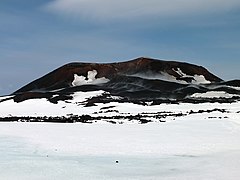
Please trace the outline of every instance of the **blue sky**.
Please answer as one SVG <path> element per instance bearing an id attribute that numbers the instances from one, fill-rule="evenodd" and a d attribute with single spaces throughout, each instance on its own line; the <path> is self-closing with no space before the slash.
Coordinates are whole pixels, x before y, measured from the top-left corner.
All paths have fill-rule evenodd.
<path id="1" fill-rule="evenodd" d="M 24 85 L 58 67 L 69 62 L 77 61 L 92 62 L 110 62 L 127 60 L 142 56 L 168 60 L 177 60 L 202 65 L 217 75 L 226 80 L 233 79 L 240 79 L 240 0 L 150 0 L 146 1 L 138 0 L 124 0 L 120 1 L 108 0 L 41 0 L 37 1 L 31 0 L 0 0 L 0 95 L 11 93 Z"/>

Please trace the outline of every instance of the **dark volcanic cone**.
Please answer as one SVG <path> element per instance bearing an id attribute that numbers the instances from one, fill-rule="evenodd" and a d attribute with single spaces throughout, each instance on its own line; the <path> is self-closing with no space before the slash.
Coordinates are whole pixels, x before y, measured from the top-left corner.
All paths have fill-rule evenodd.
<path id="1" fill-rule="evenodd" d="M 171 61 L 165 61 L 153 59 L 145 58 L 137 58 L 137 59 L 125 62 L 113 63 L 102 64 L 92 63 L 73 63 L 67 64 L 34 81 L 23 87 L 15 92 L 14 94 L 17 94 L 30 91 L 38 92 L 42 92 L 56 90 L 58 89 L 71 87 L 74 79 L 74 74 L 81 76 L 87 77 L 88 72 L 91 71 L 96 70 L 97 72 L 96 78 L 104 77 L 110 80 L 114 80 L 115 84 L 117 76 L 132 76 L 136 75 L 149 76 L 157 76 L 159 75 L 164 76 L 163 72 L 174 77 L 178 80 L 186 81 L 187 82 L 191 82 L 191 78 L 195 75 L 201 75 L 205 77 L 205 79 L 211 82 L 218 82 L 222 81 L 220 78 L 214 75 L 204 68 L 203 67 L 190 64 L 186 63 Z M 188 76 L 184 77 L 178 72 L 179 68 L 183 73 Z M 117 80 L 121 81 L 121 79 Z"/>
<path id="2" fill-rule="evenodd" d="M 141 103 L 147 101 L 154 101 L 154 103 L 162 102 L 183 101 L 195 101 L 192 98 L 194 93 L 205 93 L 209 91 L 223 91 L 230 94 L 236 95 L 240 95 L 239 86 L 240 88 L 240 81 L 237 80 L 226 82 L 211 73 L 203 67 L 187 63 L 172 61 L 167 61 L 145 58 L 137 58 L 137 59 L 125 62 L 100 64 L 94 63 L 73 63 L 67 64 L 32 82 L 13 93 L 15 102 L 20 102 L 28 99 L 39 98 L 47 98 L 50 102 L 55 103 L 73 98 L 72 94 L 79 91 L 84 91 L 82 92 L 102 90 L 109 93 L 101 97 L 95 98 L 88 103 L 104 102 L 113 101 L 110 96 L 120 96 L 123 101 L 127 102 L 132 101 Z M 216 98 L 210 101 L 217 101 Z"/>

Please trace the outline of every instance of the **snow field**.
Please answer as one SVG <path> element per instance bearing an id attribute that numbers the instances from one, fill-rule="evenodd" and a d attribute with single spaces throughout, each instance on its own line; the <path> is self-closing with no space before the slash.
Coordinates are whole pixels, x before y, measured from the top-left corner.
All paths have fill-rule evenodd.
<path id="1" fill-rule="evenodd" d="M 230 120 L 216 119 L 203 119 L 199 116 L 194 119 L 190 118 L 177 121 L 162 123 L 150 123 L 142 125 L 138 124 L 124 124 L 120 125 L 106 124 L 88 124 L 76 123 L 72 124 L 32 123 L 23 123 L 15 122 L 1 123 L 0 128 L 0 152 L 2 156 L 0 160 L 0 177 L 8 180 L 27 179 L 31 180 L 46 179 L 69 179 L 71 180 L 78 179 L 161 179 L 165 180 L 190 179 L 202 180 L 209 179 L 226 180 L 224 179 L 237 180 L 240 175 L 239 169 L 240 163 L 240 145 L 239 141 L 240 135 L 240 125 Z M 118 165 L 115 160 L 119 161 Z"/>

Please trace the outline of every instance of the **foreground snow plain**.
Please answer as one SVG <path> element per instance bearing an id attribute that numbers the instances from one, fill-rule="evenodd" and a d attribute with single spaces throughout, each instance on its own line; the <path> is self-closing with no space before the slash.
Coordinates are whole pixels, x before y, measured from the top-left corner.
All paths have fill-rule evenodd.
<path id="1" fill-rule="evenodd" d="M 50 123 L 16 122 L 1 122 L 0 127 L 0 179 L 9 180 L 66 180 L 90 179 L 95 180 L 103 179 L 156 180 L 239 180 L 240 174 L 240 102 L 230 103 L 211 103 L 193 104 L 187 103 L 151 105 L 151 101 L 145 106 L 137 104 L 112 102 L 104 104 L 99 102 L 96 106 L 86 107 L 84 102 L 87 98 L 100 95 L 105 92 L 97 91 L 98 92 L 75 93 L 73 100 L 61 101 L 57 104 L 53 104 L 44 99 L 34 99 L 16 103 L 12 100 L 3 101 L 0 105 L 0 116 L 4 117 L 11 116 L 66 116 L 70 113 L 78 115 L 88 114 L 93 117 L 101 115 L 108 116 L 127 114 L 135 115 L 139 113 L 153 114 L 158 112 L 175 113 L 182 113 L 182 116 L 167 116 L 162 123 L 157 119 L 150 117 L 151 122 L 141 125 L 138 121 L 123 119 L 116 120 L 116 125 L 104 120 L 95 121 L 91 124 L 75 123 Z M 112 111 L 108 111 L 110 106 Z"/>
<path id="2" fill-rule="evenodd" d="M 20 179 L 31 180 L 40 180 L 45 179 L 53 180 L 98 179 L 149 179 L 177 180 L 181 179 L 198 180 L 237 180 L 240 176 L 240 124 L 236 120 L 226 119 L 206 119 L 199 116 L 194 118 L 188 117 L 182 117 L 175 121 L 162 123 L 134 124 L 121 124 L 99 123 L 92 124 L 72 123 L 67 124 L 55 123 L 33 123 L 5 122 L 0 124 L 0 178 L 6 180 L 16 180 Z"/>

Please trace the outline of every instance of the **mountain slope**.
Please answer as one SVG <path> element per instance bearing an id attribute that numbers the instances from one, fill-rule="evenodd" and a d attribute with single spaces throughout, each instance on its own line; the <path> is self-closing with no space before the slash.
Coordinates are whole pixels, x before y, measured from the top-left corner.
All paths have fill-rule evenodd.
<path id="1" fill-rule="evenodd" d="M 173 99 L 182 100 L 195 93 L 203 93 L 208 91 L 209 84 L 215 84 L 215 88 L 219 83 L 223 83 L 222 79 L 214 75 L 204 68 L 203 67 L 181 62 L 171 61 L 167 61 L 145 58 L 138 58 L 133 60 L 124 62 L 103 64 L 91 63 L 71 63 L 63 66 L 36 80 L 32 82 L 13 93 L 16 95 L 14 99 L 17 103 L 27 99 L 36 98 L 48 98 L 52 96 L 52 94 L 57 93 L 61 96 L 60 100 L 66 99 L 66 96 L 77 91 L 90 91 L 103 90 L 112 94 L 113 95 L 121 96 L 130 100 L 146 100 Z"/>
<path id="2" fill-rule="evenodd" d="M 62 88 L 71 87 L 74 79 L 74 74 L 81 76 L 87 77 L 89 71 L 97 70 L 96 78 L 104 77 L 110 80 L 119 76 L 144 76 L 149 78 L 156 79 L 162 78 L 166 81 L 166 78 L 171 78 L 179 81 L 188 82 L 192 80 L 194 81 L 194 75 L 204 76 L 206 81 L 214 82 L 218 82 L 222 81 L 220 78 L 212 74 L 207 70 L 203 67 L 185 63 L 170 61 L 164 61 L 146 58 L 140 58 L 125 62 L 104 64 L 90 63 L 71 63 L 63 66 L 36 80 L 16 91 L 15 93 L 30 91 L 35 91 L 54 90 Z M 182 74 L 185 73 L 186 75 Z"/>

